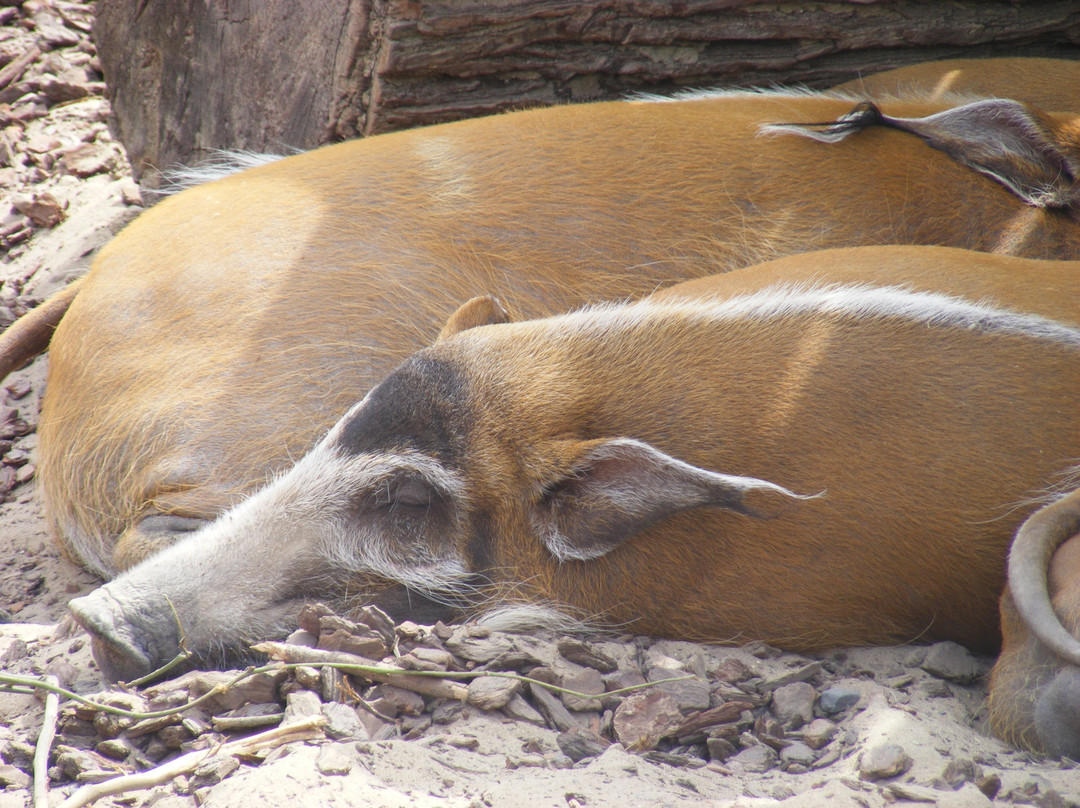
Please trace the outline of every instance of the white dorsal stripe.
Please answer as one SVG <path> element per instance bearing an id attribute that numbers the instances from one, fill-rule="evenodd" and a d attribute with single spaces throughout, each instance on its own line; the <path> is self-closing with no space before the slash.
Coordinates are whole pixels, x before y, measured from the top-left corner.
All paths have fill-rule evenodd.
<path id="1" fill-rule="evenodd" d="M 820 314 L 836 314 L 858 319 L 896 319 L 938 328 L 979 331 L 1025 337 L 1055 343 L 1080 351 L 1080 328 L 1037 315 L 1003 309 L 987 301 L 974 302 L 939 293 L 917 291 L 902 286 L 840 285 L 815 285 L 811 283 L 781 283 L 751 294 L 726 299 L 704 298 L 672 299 L 661 302 L 642 301 L 625 305 L 597 305 L 563 316 L 575 321 L 568 324 L 577 329 L 588 329 L 592 320 L 600 329 L 623 323 L 654 321 L 668 317 L 701 317 L 711 320 L 751 321 Z"/>

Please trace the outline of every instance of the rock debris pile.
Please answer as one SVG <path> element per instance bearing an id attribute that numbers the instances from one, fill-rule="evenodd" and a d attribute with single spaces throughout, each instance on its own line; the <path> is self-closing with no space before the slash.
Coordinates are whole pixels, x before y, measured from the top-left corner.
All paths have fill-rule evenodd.
<path id="1" fill-rule="evenodd" d="M 58 274 L 86 267 L 85 254 L 140 209 L 140 194 L 130 176 L 123 150 L 108 131 L 109 108 L 100 66 L 91 37 L 92 4 L 62 0 L 3 0 L 0 4 L 0 332 L 43 300 L 54 288 L 38 283 L 39 269 Z M 36 469 L 30 459 L 33 441 L 23 441 L 36 428 L 37 400 L 26 378 L 8 384 L 0 395 L 0 501 L 21 495 L 15 489 L 32 479 Z M 71 232 L 64 250 L 45 244 L 35 252 L 35 235 L 65 227 Z M 80 218 L 96 217 L 96 221 L 67 221 L 73 204 L 87 208 Z"/>
<path id="2" fill-rule="evenodd" d="M 721 780 L 796 774 L 810 788 L 816 775 L 836 773 L 853 796 L 934 804 L 948 795 L 964 797 L 957 805 L 1021 804 L 1064 806 L 1076 803 L 1036 777 L 1006 785 L 1002 778 L 1015 769 L 1019 754 L 965 756 L 961 750 L 948 750 L 947 763 L 927 779 L 912 777 L 915 751 L 901 739 L 880 738 L 864 731 L 859 718 L 869 708 L 916 712 L 912 700 L 970 700 L 969 721 L 978 721 L 986 663 L 953 643 L 911 648 L 902 668 L 874 671 L 842 651 L 815 659 L 783 653 L 760 643 L 733 649 L 635 637 L 586 639 L 548 634 L 506 634 L 477 624 L 425 626 L 394 622 L 373 606 L 348 619 L 311 604 L 300 613 L 299 628 L 286 642 L 255 645 L 276 661 L 237 681 L 240 671 L 193 671 L 141 690 L 110 691 L 95 697 L 102 703 L 144 714 L 199 703 L 163 717 L 117 716 L 72 702 L 63 706 L 49 774 L 55 785 L 100 781 L 153 766 L 193 750 L 213 750 L 227 741 L 303 718 L 318 718 L 323 725 L 314 767 L 324 776 L 345 774 L 380 746 L 405 740 L 484 755 L 472 725 L 478 717 L 543 729 L 541 734 L 501 753 L 501 769 L 586 770 L 613 754 L 636 758 L 640 763 Z M 174 780 L 171 789 L 200 803 L 213 785 L 247 768 L 272 764 L 288 747 L 243 757 L 211 755 L 197 769 Z M 6 764 L 0 780 L 18 788 L 28 777 L 31 745 L 13 738 L 0 746 Z M 802 790 L 774 783 L 769 796 L 780 799 Z"/>

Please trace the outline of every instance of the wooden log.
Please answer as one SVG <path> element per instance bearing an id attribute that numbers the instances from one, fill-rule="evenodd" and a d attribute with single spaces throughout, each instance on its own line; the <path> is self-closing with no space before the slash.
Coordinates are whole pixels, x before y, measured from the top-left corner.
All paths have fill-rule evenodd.
<path id="1" fill-rule="evenodd" d="M 115 115 L 114 125 L 138 176 L 153 185 L 153 169 L 192 164 L 220 149 L 286 151 L 367 134 L 538 105 L 621 97 L 639 91 L 668 93 L 686 87 L 798 85 L 822 87 L 900 65 L 935 59 L 999 55 L 1077 57 L 1080 40 L 1080 6 L 1071 0 L 956 0 L 947 4 L 908 0 L 847 0 L 810 4 L 737 0 L 685 0 L 676 4 L 654 0 L 307 0 L 232 0 L 226 4 L 192 0 L 98 0 L 95 35 Z"/>

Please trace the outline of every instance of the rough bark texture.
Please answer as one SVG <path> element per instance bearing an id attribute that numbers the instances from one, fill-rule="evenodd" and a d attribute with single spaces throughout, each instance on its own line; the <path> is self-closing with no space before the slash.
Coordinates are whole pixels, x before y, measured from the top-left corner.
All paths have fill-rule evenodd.
<path id="1" fill-rule="evenodd" d="M 669 92 L 680 88 L 725 85 L 758 86 L 797 83 L 819 87 L 912 62 L 967 56 L 1080 56 L 1080 6 L 1073 0 L 956 0 L 946 3 L 917 0 L 852 0 L 807 4 L 729 0 L 597 0 L 421 0 L 98 0 L 95 34 L 115 114 L 114 123 L 139 176 L 153 185 L 153 169 L 201 161 L 218 149 L 290 150 L 371 133 L 536 105 L 620 97 L 636 91 Z"/>

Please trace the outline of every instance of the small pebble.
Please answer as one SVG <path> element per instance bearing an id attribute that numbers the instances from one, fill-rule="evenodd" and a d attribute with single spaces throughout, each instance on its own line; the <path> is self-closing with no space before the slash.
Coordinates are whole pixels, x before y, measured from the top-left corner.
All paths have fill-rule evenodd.
<path id="1" fill-rule="evenodd" d="M 583 728 L 572 728 L 558 735 L 556 740 L 561 751 L 575 763 L 585 758 L 599 756 L 612 743 L 597 733 Z"/>
<path id="2" fill-rule="evenodd" d="M 769 747 L 764 745 L 758 745 L 743 750 L 724 763 L 732 772 L 763 773 L 770 770 L 776 765 L 777 753 Z"/>
<path id="3" fill-rule="evenodd" d="M 813 749 L 807 744 L 800 742 L 794 742 L 780 750 L 780 760 L 783 765 L 794 764 L 809 767 L 816 761 L 816 755 Z"/>
<path id="4" fill-rule="evenodd" d="M 984 674 L 983 666 L 967 649 L 953 642 L 943 642 L 933 645 L 928 651 L 925 659 L 921 665 L 922 669 L 935 676 L 959 684 L 969 684 L 975 681 Z"/>
<path id="5" fill-rule="evenodd" d="M 822 711 L 827 715 L 834 715 L 842 712 L 856 705 L 861 697 L 861 691 L 855 688 L 846 686 L 834 686 L 828 688 L 821 693 L 818 703 Z"/>
<path id="6" fill-rule="evenodd" d="M 315 766 L 320 773 L 326 776 L 336 776 L 347 775 L 352 769 L 355 764 L 355 751 L 350 749 L 347 745 L 338 743 L 328 743 L 321 746 L 316 757 Z"/>
<path id="7" fill-rule="evenodd" d="M 516 679 L 487 676 L 480 676 L 470 681 L 468 685 L 468 703 L 487 711 L 499 709 L 507 705 L 510 700 L 521 688 L 521 681 Z"/>
<path id="8" fill-rule="evenodd" d="M 913 765 L 913 760 L 902 747 L 896 744 L 886 743 L 871 748 L 863 752 L 859 764 L 860 775 L 863 779 L 874 781 L 894 777 L 904 773 Z"/>
<path id="9" fill-rule="evenodd" d="M 793 730 L 798 729 L 812 720 L 814 706 L 817 699 L 817 694 L 813 686 L 802 681 L 780 686 L 772 694 L 772 711 L 785 729 Z"/>
<path id="10" fill-rule="evenodd" d="M 813 749 L 817 750 L 822 748 L 828 744 L 836 735 L 838 731 L 837 725 L 828 719 L 818 718 L 810 722 L 803 730 L 802 736 L 805 743 Z"/>

